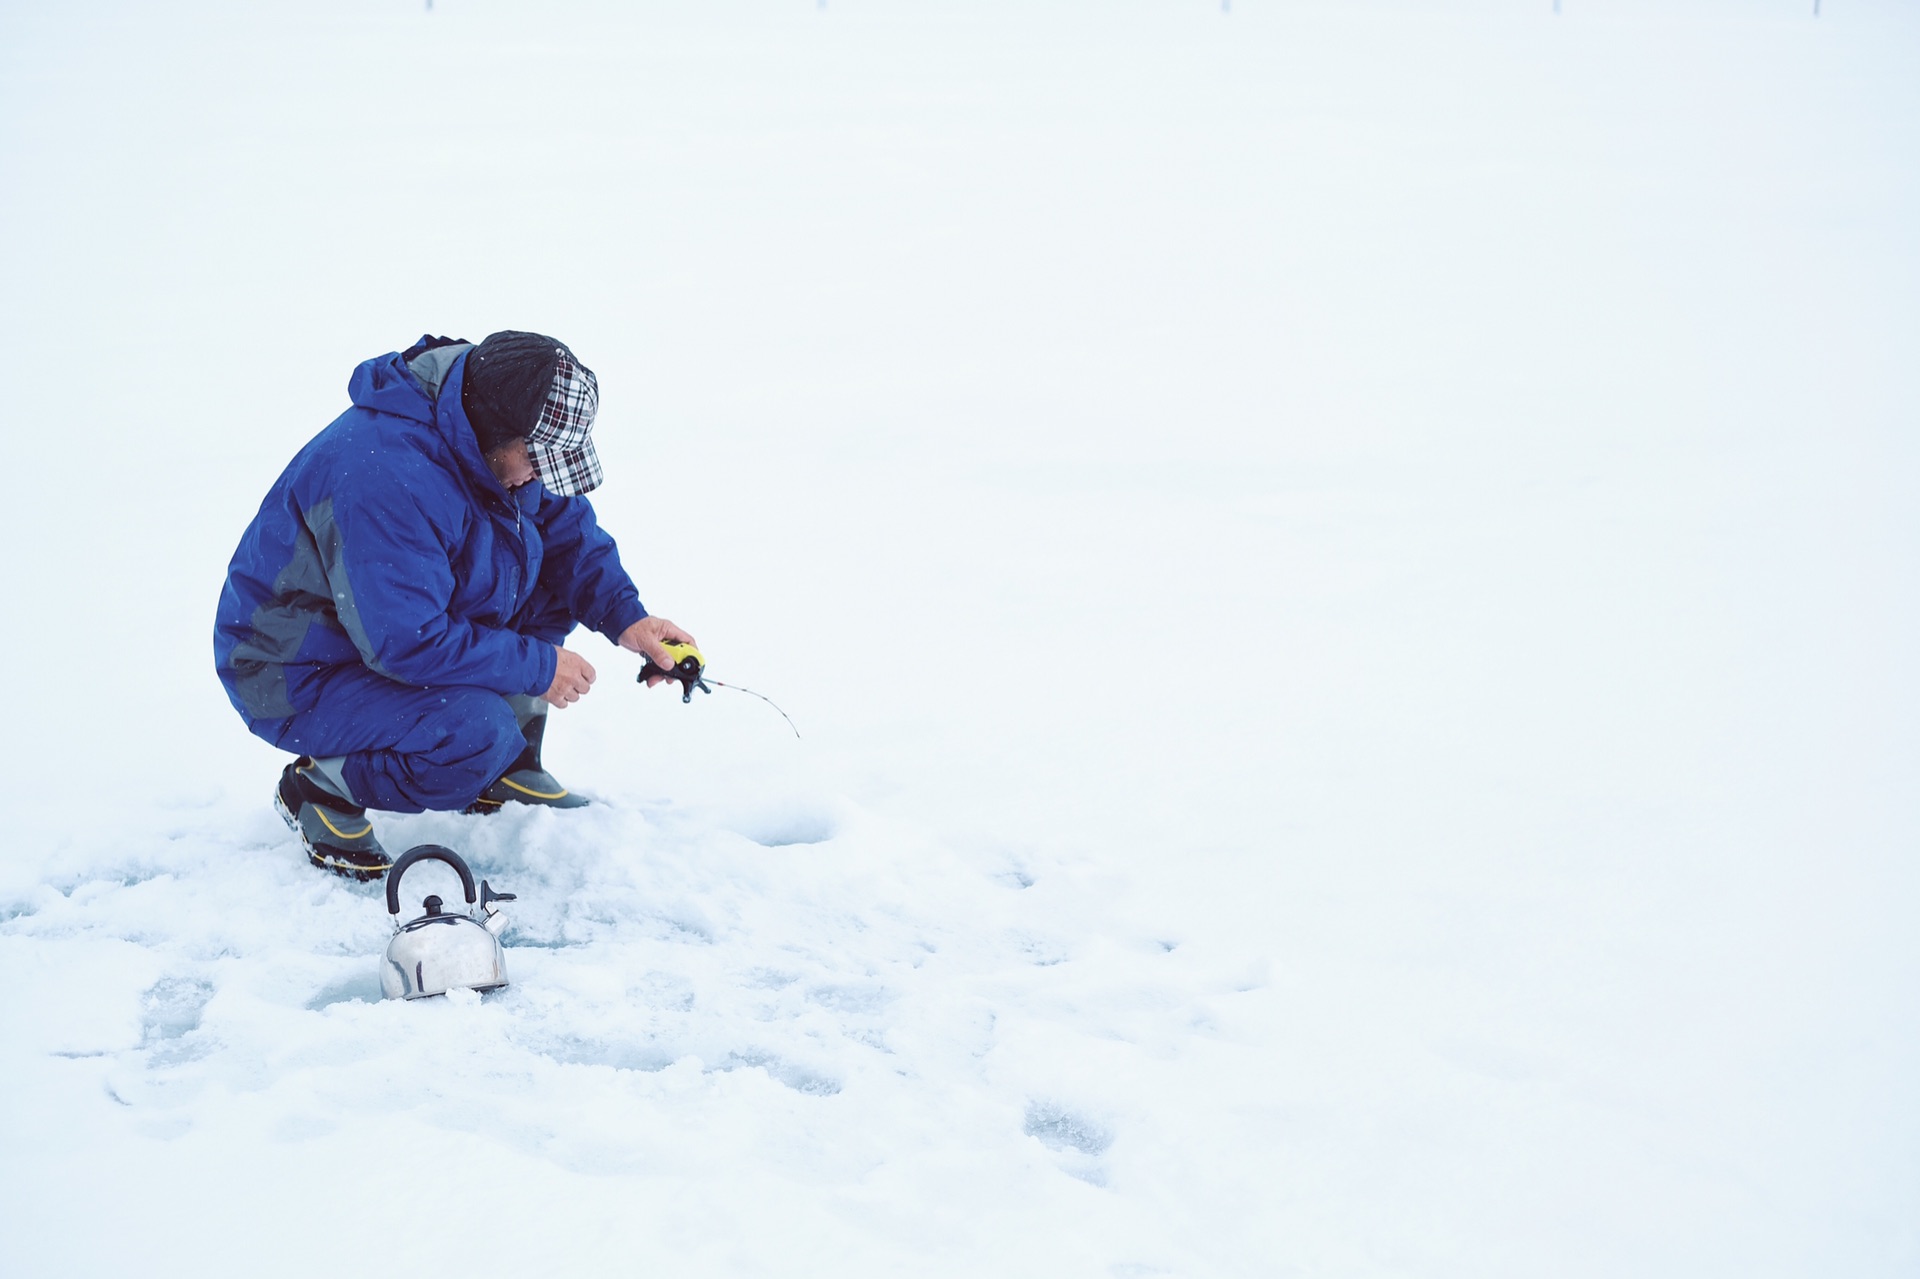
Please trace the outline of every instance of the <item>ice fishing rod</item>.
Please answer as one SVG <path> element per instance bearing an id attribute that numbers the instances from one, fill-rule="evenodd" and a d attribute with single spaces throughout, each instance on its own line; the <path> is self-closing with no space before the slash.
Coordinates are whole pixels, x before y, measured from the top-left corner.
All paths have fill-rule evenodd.
<path id="1" fill-rule="evenodd" d="M 649 656 L 643 655 L 643 664 L 636 681 L 644 684 L 649 677 L 658 676 L 679 682 L 683 689 L 683 704 L 690 703 L 694 689 L 710 695 L 712 685 L 748 694 L 764 701 L 782 715 L 798 738 L 802 737 L 791 718 L 769 698 L 758 692 L 704 676 L 704 657 L 694 645 L 671 641 L 662 641 L 662 645 L 675 660 L 672 668 L 663 668 Z"/>

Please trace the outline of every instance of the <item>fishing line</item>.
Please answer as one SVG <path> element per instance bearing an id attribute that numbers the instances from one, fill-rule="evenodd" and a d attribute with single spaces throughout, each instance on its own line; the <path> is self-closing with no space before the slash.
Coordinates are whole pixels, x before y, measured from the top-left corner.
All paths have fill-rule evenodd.
<path id="1" fill-rule="evenodd" d="M 763 694 L 740 686 L 731 685 L 719 680 L 704 676 L 704 682 L 716 686 L 742 692 L 758 698 L 764 701 L 782 715 L 794 732 L 797 739 L 802 737 L 791 719 L 777 704 Z"/>

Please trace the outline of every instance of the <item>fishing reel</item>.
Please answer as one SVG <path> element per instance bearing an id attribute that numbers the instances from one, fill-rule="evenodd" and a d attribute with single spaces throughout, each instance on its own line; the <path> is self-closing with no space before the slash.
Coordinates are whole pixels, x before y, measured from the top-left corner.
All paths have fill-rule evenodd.
<path id="1" fill-rule="evenodd" d="M 703 655 L 692 644 L 662 640 L 662 645 L 674 660 L 672 668 L 663 668 L 649 656 L 643 655 L 643 664 L 636 680 L 643 684 L 651 677 L 662 677 L 682 684 L 682 703 L 690 703 L 694 689 L 710 694 L 712 689 L 704 675 L 705 664 Z M 746 694 L 764 701 L 779 713 L 798 738 L 799 730 L 782 709 L 763 694 L 715 679 L 712 684 Z"/>
<path id="2" fill-rule="evenodd" d="M 705 663 L 703 656 L 693 645 L 671 641 L 662 641 L 662 645 L 675 660 L 672 668 L 663 668 L 650 656 L 644 656 L 642 667 L 637 677 L 638 682 L 645 683 L 650 677 L 659 676 L 679 682 L 683 689 L 683 703 L 690 703 L 694 689 L 710 694 L 712 690 L 703 677 Z"/>

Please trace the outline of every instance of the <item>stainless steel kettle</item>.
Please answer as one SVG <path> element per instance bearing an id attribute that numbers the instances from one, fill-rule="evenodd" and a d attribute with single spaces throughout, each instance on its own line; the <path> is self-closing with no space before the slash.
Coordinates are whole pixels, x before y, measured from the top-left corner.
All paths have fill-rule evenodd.
<path id="1" fill-rule="evenodd" d="M 516 895 L 495 893 L 483 880 L 477 895 L 471 870 L 455 852 L 440 845 L 419 845 L 399 857 L 388 874 L 385 889 L 387 909 L 394 918 L 394 933 L 387 947 L 380 977 L 384 997 L 412 999 L 443 994 L 452 989 L 491 990 L 509 984 L 499 936 L 508 922 L 495 903 L 514 900 Z M 404 924 L 400 922 L 399 885 L 405 870 L 426 859 L 447 863 L 459 874 L 469 910 L 466 914 L 443 913 L 441 898 L 430 895 L 423 900 L 424 915 Z"/>

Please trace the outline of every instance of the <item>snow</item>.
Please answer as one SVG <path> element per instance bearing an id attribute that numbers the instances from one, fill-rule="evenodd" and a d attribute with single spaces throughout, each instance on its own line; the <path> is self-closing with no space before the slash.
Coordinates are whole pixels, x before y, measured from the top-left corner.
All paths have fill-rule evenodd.
<path id="1" fill-rule="evenodd" d="M 495 1272 L 983 1275 L 1903 1275 L 1920 1265 L 1916 867 L 1916 338 L 1920 338 L 1920 17 L 1903 4 L 1539 1 L 1050 4 L 243 4 L 0 9 L 0 375 L 15 486 L 4 519 L 7 667 L 20 674 L 0 809 L 0 1237 L 8 1275 L 350 1273 L 442 1258 Z M 474 337 L 505 326 L 562 335 L 600 373 L 608 486 L 595 498 L 651 605 L 699 635 L 717 677 L 772 695 L 805 737 L 751 697 L 634 689 L 634 659 L 586 638 L 601 684 L 549 734 L 554 771 L 601 803 L 580 812 L 382 817 L 388 847 L 446 842 L 511 892 L 507 991 L 401 1005 L 376 998 L 388 917 L 375 891 L 311 872 L 267 802 L 280 757 L 241 729 L 210 672 L 210 617 L 227 555 L 273 474 L 341 406 L 350 367 L 427 331 Z M 431 864 L 407 876 L 407 901 L 454 886 Z"/>

